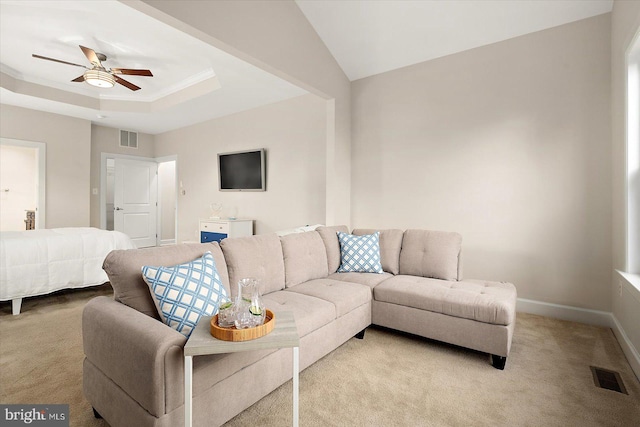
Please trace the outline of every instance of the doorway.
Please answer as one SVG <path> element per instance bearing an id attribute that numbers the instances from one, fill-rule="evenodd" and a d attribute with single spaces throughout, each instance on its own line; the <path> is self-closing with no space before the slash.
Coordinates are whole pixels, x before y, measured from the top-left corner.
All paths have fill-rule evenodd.
<path id="1" fill-rule="evenodd" d="M 46 176 L 46 147 L 45 143 L 0 138 L 0 231 L 18 231 L 45 228 L 45 202 L 46 192 L 45 188 Z"/>
<path id="2" fill-rule="evenodd" d="M 144 247 L 171 244 L 176 243 L 175 236 L 177 235 L 176 160 L 175 156 L 155 159 L 135 156 L 101 153 L 101 229 L 122 231 L 131 237 L 137 247 Z"/>
<path id="3" fill-rule="evenodd" d="M 174 156 L 168 158 L 156 159 L 158 162 L 158 200 L 159 210 L 158 233 L 160 237 L 160 245 L 168 245 L 176 243 L 177 229 L 177 186 L 176 161 Z"/>

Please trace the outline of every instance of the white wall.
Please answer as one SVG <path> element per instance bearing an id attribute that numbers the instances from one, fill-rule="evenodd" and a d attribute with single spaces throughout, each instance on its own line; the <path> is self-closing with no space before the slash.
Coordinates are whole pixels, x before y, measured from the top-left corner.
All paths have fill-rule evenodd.
<path id="1" fill-rule="evenodd" d="M 6 145 L 0 145 L 0 231 L 20 231 L 25 229 L 26 210 L 35 210 L 37 205 L 37 153 L 37 148 Z"/>
<path id="2" fill-rule="evenodd" d="M 420 228 L 461 232 L 463 239 L 464 277 L 515 282 L 520 297 L 552 303 L 610 311 L 611 232 L 610 99 L 610 22 L 607 14 L 352 82 L 352 120 L 352 210 L 354 227 Z"/>
<path id="3" fill-rule="evenodd" d="M 46 228 L 90 226 L 90 191 L 89 187 L 90 171 L 91 123 L 85 120 L 3 104 L 0 107 L 0 137 L 46 143 Z"/>
<path id="4" fill-rule="evenodd" d="M 324 102 L 312 94 L 161 134 L 155 136 L 156 154 L 159 157 L 177 154 L 178 178 L 187 194 L 178 196 L 178 241 L 198 239 L 198 219 L 211 216 L 209 205 L 214 202 L 223 203 L 223 216 L 229 216 L 233 208 L 237 217 L 255 219 L 255 233 L 262 234 L 307 224 L 322 223 L 325 217 L 325 164 L 326 114 Z M 217 158 L 218 153 L 265 147 L 267 154 L 267 192 L 222 192 L 218 191 Z"/>

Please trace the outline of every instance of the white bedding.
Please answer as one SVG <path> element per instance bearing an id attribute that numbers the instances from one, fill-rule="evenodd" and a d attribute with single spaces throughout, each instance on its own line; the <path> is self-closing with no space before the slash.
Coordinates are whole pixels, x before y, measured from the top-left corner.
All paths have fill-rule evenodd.
<path id="1" fill-rule="evenodd" d="M 108 281 L 106 274 L 102 269 L 103 260 L 111 250 L 136 248 L 129 238 L 123 233 L 92 228 L 58 228 L 50 229 L 8 232 L 0 232 L 0 301 L 20 299 L 24 297 L 40 295 L 67 288 L 77 288 L 101 284 Z"/>

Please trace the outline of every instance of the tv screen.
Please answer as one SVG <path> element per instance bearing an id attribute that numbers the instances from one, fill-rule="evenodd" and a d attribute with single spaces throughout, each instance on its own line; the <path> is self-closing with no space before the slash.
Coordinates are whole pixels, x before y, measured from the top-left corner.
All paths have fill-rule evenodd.
<path id="1" fill-rule="evenodd" d="M 265 191 L 265 149 L 218 154 L 219 178 L 219 187 L 220 191 Z"/>

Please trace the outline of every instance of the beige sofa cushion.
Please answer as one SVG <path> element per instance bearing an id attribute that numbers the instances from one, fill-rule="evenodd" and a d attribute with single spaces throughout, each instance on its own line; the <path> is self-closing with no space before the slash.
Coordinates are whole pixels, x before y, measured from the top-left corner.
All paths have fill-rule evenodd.
<path id="1" fill-rule="evenodd" d="M 230 292 L 228 272 L 224 256 L 217 242 L 200 244 L 184 244 L 140 249 L 120 250 L 115 250 L 109 253 L 105 259 L 103 267 L 114 290 L 114 299 L 143 313 L 160 320 L 155 304 L 152 299 L 149 288 L 143 279 L 141 270 L 144 265 L 163 266 L 168 267 L 195 260 L 208 251 L 212 253 L 216 266 L 226 290 Z"/>
<path id="2" fill-rule="evenodd" d="M 353 235 L 368 235 L 380 230 L 380 248 L 381 262 L 383 270 L 394 275 L 399 274 L 399 260 L 403 237 L 403 231 L 398 229 L 379 230 L 373 229 L 354 229 L 352 232 Z"/>
<path id="3" fill-rule="evenodd" d="M 312 231 L 292 234 L 280 237 L 284 259 L 285 273 L 285 287 L 291 287 L 309 280 L 323 278 L 328 275 L 327 253 L 322 239 L 319 233 Z"/>
<path id="4" fill-rule="evenodd" d="M 456 317 L 464 318 L 481 322 L 500 325 L 508 325 L 514 322 L 517 292 L 514 285 L 510 283 L 473 280 L 459 281 L 449 281 L 412 276 L 398 275 L 387 280 L 374 288 L 374 300 L 430 311 Z"/>
<path id="5" fill-rule="evenodd" d="M 379 284 L 385 280 L 389 278 L 393 277 L 393 275 L 386 272 L 381 274 L 375 273 L 345 272 L 347 273 L 334 273 L 328 276 L 329 280 L 330 279 L 347 282 L 358 283 L 367 286 L 372 289 Z"/>
<path id="6" fill-rule="evenodd" d="M 260 281 L 259 289 L 262 295 L 285 288 L 285 273 L 282 248 L 279 237 L 274 233 L 272 234 L 223 239 L 220 245 L 226 260 L 231 288 L 231 294 L 234 298 L 237 294 L 237 284 L 240 279 L 252 277 Z"/>
<path id="7" fill-rule="evenodd" d="M 399 274 L 435 278 L 445 280 L 461 280 L 462 278 L 458 268 L 461 249 L 462 238 L 460 234 L 453 232 L 418 230 L 405 230 L 403 238 L 402 249 L 400 253 L 399 268 Z"/>
<path id="8" fill-rule="evenodd" d="M 346 226 L 322 226 L 315 229 L 320 235 L 325 245 L 328 264 L 328 274 L 335 273 L 341 264 L 341 259 L 340 246 L 337 235 L 338 230 L 339 231 L 346 233 L 350 232 Z"/>
<path id="9" fill-rule="evenodd" d="M 276 314 L 276 323 L 278 311 L 292 311 L 294 316 L 298 333 L 301 338 L 310 333 L 330 323 L 336 319 L 336 309 L 333 303 L 317 298 L 288 290 L 271 293 L 263 297 L 265 307 L 272 311 Z"/>
<path id="10" fill-rule="evenodd" d="M 287 291 L 298 293 L 318 298 L 332 303 L 336 309 L 336 316 L 340 317 L 350 312 L 361 305 L 371 302 L 372 298 L 371 292 L 369 287 L 357 283 L 349 282 L 345 282 L 329 279 L 319 279 L 306 282 L 292 288 L 287 289 Z"/>

